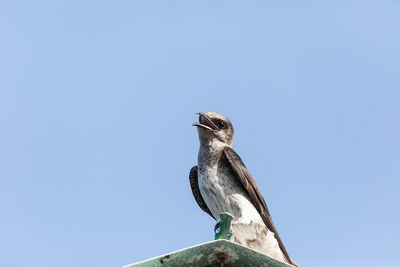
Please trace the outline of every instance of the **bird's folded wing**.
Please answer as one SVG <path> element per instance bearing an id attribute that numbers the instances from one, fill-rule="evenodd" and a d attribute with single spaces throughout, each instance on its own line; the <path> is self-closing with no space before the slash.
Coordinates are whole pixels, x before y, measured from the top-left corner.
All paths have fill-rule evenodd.
<path id="1" fill-rule="evenodd" d="M 292 262 L 281 240 L 274 224 L 271 218 L 267 205 L 256 184 L 250 173 L 238 154 L 230 147 L 226 147 L 224 150 L 224 154 L 238 178 L 241 182 L 248 193 L 254 205 L 260 214 L 262 218 L 268 229 L 274 233 L 277 240 L 282 251 L 289 262 L 292 263 Z"/>
<path id="2" fill-rule="evenodd" d="M 212 217 L 215 219 L 214 217 L 207 206 L 200 192 L 199 186 L 198 183 L 198 168 L 199 167 L 195 166 L 191 168 L 189 176 L 190 184 L 192 191 L 194 197 L 197 203 L 201 209 L 207 213 Z"/>

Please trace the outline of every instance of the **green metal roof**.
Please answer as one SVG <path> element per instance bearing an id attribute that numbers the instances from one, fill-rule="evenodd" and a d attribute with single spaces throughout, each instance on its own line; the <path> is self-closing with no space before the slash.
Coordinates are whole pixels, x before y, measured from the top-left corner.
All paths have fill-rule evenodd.
<path id="1" fill-rule="evenodd" d="M 198 245 L 177 251 L 161 256 L 141 262 L 124 266 L 127 267 L 163 267 L 196 266 L 202 267 L 209 266 L 222 266 L 226 267 L 237 266 L 248 267 L 252 266 L 269 267 L 292 267 L 292 266 L 272 258 L 249 248 L 227 240 L 220 239 Z"/>
<path id="2" fill-rule="evenodd" d="M 233 266 L 248 267 L 258 266 L 263 267 L 292 267 L 292 266 L 282 262 L 249 248 L 233 242 L 234 238 L 231 232 L 231 224 L 233 217 L 228 213 L 223 213 L 220 215 L 219 230 L 215 236 L 216 240 L 180 250 L 148 260 L 133 264 L 124 266 L 125 267 L 169 267 L 192 266 L 200 267 L 211 266 L 219 266 L 229 267 Z"/>

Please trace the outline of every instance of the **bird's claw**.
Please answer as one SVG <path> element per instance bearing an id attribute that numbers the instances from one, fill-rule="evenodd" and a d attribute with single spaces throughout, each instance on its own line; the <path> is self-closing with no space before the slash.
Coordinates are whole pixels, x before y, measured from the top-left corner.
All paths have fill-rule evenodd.
<path id="1" fill-rule="evenodd" d="M 214 228 L 214 232 L 217 233 L 220 231 L 220 221 L 218 221 L 215 226 Z"/>

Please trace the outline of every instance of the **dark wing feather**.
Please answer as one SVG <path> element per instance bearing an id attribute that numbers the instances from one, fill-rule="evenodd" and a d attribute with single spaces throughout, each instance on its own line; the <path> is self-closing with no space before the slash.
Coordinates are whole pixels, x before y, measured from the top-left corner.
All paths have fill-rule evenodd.
<path id="1" fill-rule="evenodd" d="M 192 191 L 194 197 L 197 203 L 201 209 L 207 213 L 212 217 L 215 219 L 214 217 L 207 206 L 202 196 L 201 195 L 200 190 L 198 184 L 198 168 L 199 167 L 195 166 L 191 168 L 189 176 L 190 184 Z"/>
<path id="2" fill-rule="evenodd" d="M 233 169 L 239 179 L 248 193 L 254 205 L 260 214 L 264 222 L 270 231 L 274 232 L 279 245 L 287 260 L 292 264 L 293 263 L 288 254 L 282 242 L 275 226 L 271 218 L 271 216 L 266 203 L 257 186 L 254 180 L 239 156 L 232 148 L 227 147 L 223 150 L 225 155 Z"/>

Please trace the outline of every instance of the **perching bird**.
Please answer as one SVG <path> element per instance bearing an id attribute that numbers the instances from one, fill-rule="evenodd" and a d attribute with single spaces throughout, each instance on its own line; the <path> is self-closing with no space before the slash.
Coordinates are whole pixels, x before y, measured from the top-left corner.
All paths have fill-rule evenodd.
<path id="1" fill-rule="evenodd" d="M 234 130 L 230 120 L 223 115 L 212 112 L 199 113 L 199 122 L 192 125 L 197 126 L 200 143 L 200 148 L 198 156 L 198 165 L 192 168 L 189 175 L 191 188 L 196 201 L 201 209 L 217 220 L 222 212 L 228 212 L 233 215 L 232 230 L 236 242 L 265 254 L 276 259 L 295 265 L 289 256 L 272 221 L 267 205 L 254 180 L 239 156 L 232 148 Z"/>

